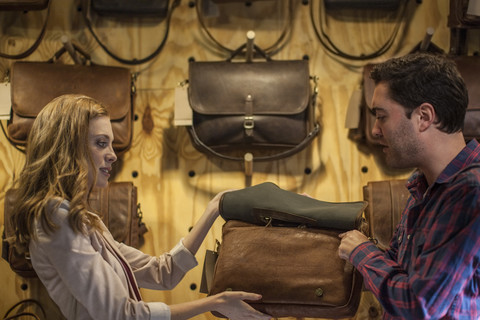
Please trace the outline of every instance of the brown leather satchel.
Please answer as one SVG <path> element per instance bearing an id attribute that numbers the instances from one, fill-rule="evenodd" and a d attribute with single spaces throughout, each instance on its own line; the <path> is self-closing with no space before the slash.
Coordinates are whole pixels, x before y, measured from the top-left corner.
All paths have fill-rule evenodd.
<path id="1" fill-rule="evenodd" d="M 362 286 L 362 277 L 351 264 L 339 258 L 336 253 L 340 242 L 338 235 L 341 231 L 312 228 L 260 226 L 230 219 L 223 227 L 222 242 L 220 246 L 210 291 L 211 295 L 228 290 L 254 292 L 262 295 L 262 300 L 248 302 L 252 307 L 273 317 L 345 318 L 354 316 L 360 301 Z M 217 313 L 213 314 L 224 317 Z"/>
<path id="2" fill-rule="evenodd" d="M 368 204 L 365 212 L 365 216 L 369 230 L 368 234 L 376 243 L 379 248 L 383 250 L 388 249 L 390 242 L 401 217 L 402 212 L 406 205 L 407 200 L 410 195 L 406 186 L 407 180 L 386 180 L 382 181 L 372 181 L 363 187 L 363 193 L 364 199 Z"/>
<path id="3" fill-rule="evenodd" d="M 103 221 L 112 234 L 115 240 L 137 248 L 141 245 L 143 235 L 147 230 L 142 220 L 142 214 L 137 199 L 137 189 L 132 182 L 111 182 L 107 188 L 95 190 L 90 197 L 90 202 L 91 208 L 101 214 Z M 12 209 L 15 205 L 13 196 L 14 190 L 10 189 L 5 193 L 4 216 L 4 231 L 2 237 L 2 258 L 6 260 L 14 272 L 23 277 L 37 277 L 33 268 L 27 252 L 23 252 L 18 249 L 15 244 L 15 229 L 10 220 Z"/>
<path id="4" fill-rule="evenodd" d="M 311 89 L 311 79 L 307 60 L 275 61 L 270 59 L 262 50 L 255 46 L 256 50 L 267 61 L 237 62 L 230 61 L 242 50 L 238 49 L 227 61 L 205 62 L 190 62 L 188 94 L 189 102 L 193 112 L 193 124 L 188 128 L 193 145 L 201 152 L 226 159 L 243 161 L 245 153 L 252 153 L 254 161 L 281 159 L 298 152 L 307 146 L 319 131 L 319 125 L 315 121 L 315 111 L 316 89 Z"/>
<path id="5" fill-rule="evenodd" d="M 82 94 L 92 97 L 105 104 L 109 112 L 114 136 L 113 146 L 116 152 L 120 154 L 128 150 L 131 144 L 133 133 L 133 118 L 134 114 L 133 95 L 133 86 L 131 74 L 128 68 L 96 65 L 72 65 L 50 62 L 31 62 L 17 61 L 11 67 L 11 99 L 12 105 L 11 116 L 7 125 L 8 136 L 13 145 L 24 146 L 33 123 L 37 115 L 44 106 L 53 99 L 64 94 Z"/>

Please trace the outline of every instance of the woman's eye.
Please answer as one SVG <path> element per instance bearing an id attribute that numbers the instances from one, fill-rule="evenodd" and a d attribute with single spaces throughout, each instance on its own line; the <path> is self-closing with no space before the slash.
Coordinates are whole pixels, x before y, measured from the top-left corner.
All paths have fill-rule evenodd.
<path id="1" fill-rule="evenodd" d="M 99 141 L 98 140 L 97 145 L 102 148 L 106 148 L 108 146 L 108 142 L 103 141 Z"/>

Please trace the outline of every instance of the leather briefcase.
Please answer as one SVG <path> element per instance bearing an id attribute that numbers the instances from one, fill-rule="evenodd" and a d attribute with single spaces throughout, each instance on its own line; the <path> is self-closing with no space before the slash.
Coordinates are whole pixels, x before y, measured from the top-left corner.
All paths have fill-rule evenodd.
<path id="1" fill-rule="evenodd" d="M 128 68 L 97 65 L 73 65 L 49 62 L 31 62 L 17 61 L 11 67 L 11 98 L 12 106 L 11 115 L 7 124 L 8 138 L 14 145 L 21 146 L 25 145 L 32 125 L 37 115 L 43 107 L 53 99 L 64 94 L 83 94 L 98 100 L 108 108 L 114 136 L 113 147 L 117 153 L 121 154 L 129 149 L 133 134 L 133 117 L 134 113 L 133 88 L 131 73 Z"/>
<path id="2" fill-rule="evenodd" d="M 228 290 L 254 292 L 262 295 L 262 300 L 249 302 L 252 307 L 273 317 L 345 318 L 354 316 L 359 304 L 362 288 L 362 277 L 351 264 L 339 258 L 336 253 L 340 244 L 339 231 L 312 228 L 260 226 L 230 219 L 223 227 L 222 240 L 219 250 L 210 291 L 210 295 Z M 217 313 L 213 314 L 224 317 Z"/>
<path id="3" fill-rule="evenodd" d="M 364 199 L 368 204 L 365 212 L 365 216 L 369 230 L 368 233 L 380 249 L 384 250 L 389 248 L 389 244 L 392 238 L 394 232 L 400 220 L 403 211 L 406 205 L 407 200 L 410 195 L 406 186 L 407 180 L 389 180 L 368 182 L 363 188 L 363 193 Z"/>
<path id="4" fill-rule="evenodd" d="M 104 223 L 112 234 L 115 240 L 137 248 L 141 246 L 144 234 L 147 230 L 142 220 L 142 214 L 137 199 L 137 189 L 132 182 L 111 182 L 107 188 L 97 189 L 91 194 L 89 203 L 92 209 L 101 215 Z M 10 221 L 12 209 L 14 205 L 13 189 L 8 189 L 5 195 L 4 212 L 4 231 L 2 237 L 2 258 L 6 260 L 14 272 L 23 277 L 37 277 L 27 253 L 19 250 L 15 244 L 15 230 Z"/>
<path id="5" fill-rule="evenodd" d="M 316 89 L 311 89 L 311 79 L 307 60 L 273 61 L 261 49 L 256 48 L 267 61 L 241 62 L 230 61 L 237 53 L 233 54 L 227 61 L 205 62 L 192 61 L 189 65 L 189 75 L 188 98 L 193 114 L 192 126 L 188 127 L 193 145 L 200 151 L 209 155 L 231 160 L 243 161 L 246 153 L 253 153 L 253 161 L 272 160 L 287 157 L 305 148 L 319 132 L 319 126 L 315 119 L 315 111 Z"/>

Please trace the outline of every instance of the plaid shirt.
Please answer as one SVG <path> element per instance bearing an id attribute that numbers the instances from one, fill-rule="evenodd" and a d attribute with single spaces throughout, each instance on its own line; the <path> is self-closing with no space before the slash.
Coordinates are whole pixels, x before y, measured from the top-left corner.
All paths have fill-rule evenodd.
<path id="1" fill-rule="evenodd" d="M 371 241 L 360 245 L 350 254 L 350 261 L 363 275 L 366 287 L 373 292 L 385 310 L 384 319 L 480 319 L 480 144 L 473 139 L 443 171 L 434 184 L 429 187 L 423 174 L 417 171 L 408 180 L 407 186 L 411 194 L 390 244 L 390 249 L 383 253 Z"/>

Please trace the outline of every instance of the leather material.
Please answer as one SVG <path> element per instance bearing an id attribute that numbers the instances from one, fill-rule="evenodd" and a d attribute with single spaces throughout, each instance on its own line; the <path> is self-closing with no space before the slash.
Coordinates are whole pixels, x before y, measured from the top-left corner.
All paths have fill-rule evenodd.
<path id="1" fill-rule="evenodd" d="M 365 201 L 349 202 L 337 202 L 339 203 L 321 201 L 313 198 L 282 189 L 273 183 L 269 182 L 265 182 L 254 186 L 234 191 L 228 192 L 222 195 L 219 206 L 220 215 L 226 220 L 239 220 L 260 225 L 264 225 L 272 223 L 275 225 L 302 225 L 327 229 L 346 230 L 358 229 L 362 227 L 362 214 L 367 205 Z"/>
<path id="2" fill-rule="evenodd" d="M 92 9 L 99 14 L 107 16 L 111 16 L 122 15 L 132 17 L 140 17 L 149 16 L 154 17 L 157 19 L 163 19 L 167 17 L 168 9 L 169 0 L 96 0 L 91 0 Z"/>
<path id="3" fill-rule="evenodd" d="M 145 225 L 141 220 L 141 214 L 137 200 L 137 189 L 132 182 L 115 182 L 110 184 L 107 188 L 96 189 L 90 196 L 89 203 L 92 209 L 101 214 L 102 219 L 116 241 L 122 242 L 132 247 L 139 248 L 140 246 L 143 234 L 147 231 Z"/>
<path id="4" fill-rule="evenodd" d="M 121 154 L 130 148 L 133 132 L 133 108 L 132 81 L 130 72 L 127 68 L 95 65 L 86 66 L 82 65 L 69 65 L 57 63 L 31 62 L 14 62 L 11 71 L 11 92 L 12 108 L 11 117 L 7 126 L 9 137 L 14 144 L 25 145 L 32 125 L 36 116 L 45 105 L 57 96 L 71 93 L 87 95 L 103 103 L 109 111 L 114 137 L 113 146 L 116 152 Z"/>
<path id="5" fill-rule="evenodd" d="M 243 154 L 249 152 L 253 153 L 254 159 L 281 153 L 295 148 L 306 140 L 314 137 L 318 132 L 318 124 L 314 124 L 314 95 L 311 88 L 308 61 L 303 60 L 285 61 L 270 61 L 245 63 L 224 61 L 210 62 L 190 62 L 188 95 L 193 114 L 193 126 L 189 128 L 194 146 L 199 150 L 208 154 L 208 148 L 220 154 L 237 156 L 237 160 L 243 160 Z"/>
<path id="6" fill-rule="evenodd" d="M 369 182 L 363 189 L 364 200 L 369 203 L 365 211 L 365 215 L 369 229 L 368 233 L 371 238 L 375 239 L 378 247 L 383 250 L 388 249 L 394 232 L 399 222 L 407 201 L 410 194 L 406 186 L 407 180 L 387 180 L 383 181 L 377 181 Z"/>
<path id="7" fill-rule="evenodd" d="M 398 8 L 402 0 L 323 0 L 326 9 L 386 9 L 394 9 Z"/>
<path id="8" fill-rule="evenodd" d="M 449 12 L 448 19 L 448 28 L 476 28 L 480 27 L 480 16 L 478 15 L 469 14 L 468 11 L 469 2 L 475 2 L 475 0 L 450 0 Z"/>
<path id="9" fill-rule="evenodd" d="M 30 11 L 31 10 L 41 10 L 46 9 L 49 3 L 49 0 L 0 0 L 0 10 Z"/>
<path id="10" fill-rule="evenodd" d="M 215 268 L 210 295 L 229 290 L 240 290 L 262 294 L 261 302 L 248 302 L 252 307 L 273 317 L 344 318 L 354 316 L 359 304 L 362 287 L 362 278 L 351 264 L 339 258 L 336 253 L 340 242 L 338 231 L 310 228 L 259 226 L 234 220 L 230 220 L 223 227 L 222 242 Z M 222 317 L 219 313 L 213 314 Z"/>
<path id="11" fill-rule="evenodd" d="M 112 234 L 115 240 L 137 248 L 141 245 L 142 236 L 147 230 L 144 224 L 141 220 L 141 214 L 139 209 L 137 209 L 137 190 L 132 182 L 111 182 L 107 188 L 99 189 L 95 190 L 90 196 L 90 202 L 91 208 L 100 214 L 104 223 Z M 11 224 L 10 220 L 12 209 L 15 205 L 14 200 L 14 189 L 8 189 L 5 195 L 4 210 L 4 231 L 2 239 L 2 258 L 8 262 L 12 270 L 23 277 L 36 277 L 36 274 L 28 257 L 28 253 L 19 251 L 15 245 L 15 229 Z"/>

